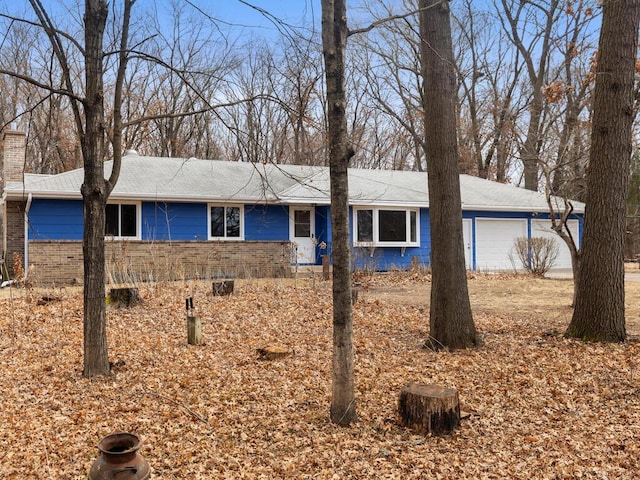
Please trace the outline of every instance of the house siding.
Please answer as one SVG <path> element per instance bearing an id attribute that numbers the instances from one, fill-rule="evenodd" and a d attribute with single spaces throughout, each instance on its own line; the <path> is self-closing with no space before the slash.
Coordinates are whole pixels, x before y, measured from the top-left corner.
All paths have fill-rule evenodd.
<path id="1" fill-rule="evenodd" d="M 244 210 L 245 240 L 289 241 L 289 205 L 245 205 Z"/>
<path id="2" fill-rule="evenodd" d="M 291 275 L 290 260 L 290 245 L 289 241 L 275 242 L 259 242 L 255 241 L 239 242 L 179 242 L 107 241 L 105 250 L 106 270 L 107 280 L 111 282 L 156 281 L 193 279 L 267 277 L 286 277 Z M 83 274 L 82 241 L 43 241 L 34 240 L 29 243 L 29 256 L 32 269 L 30 278 L 36 283 L 42 284 L 82 282 Z"/>
<path id="3" fill-rule="evenodd" d="M 138 280 L 194 278 L 211 278 L 223 276 L 280 276 L 289 274 L 291 258 L 289 235 L 289 205 L 244 205 L 244 241 L 207 241 L 207 204 L 192 202 L 141 202 L 141 240 L 115 241 L 107 242 L 107 269 L 111 280 L 120 281 L 130 278 Z M 82 200 L 33 199 L 29 214 L 29 233 L 30 241 L 29 262 L 36 280 L 44 283 L 82 281 Z M 431 248 L 429 210 L 423 207 L 420 211 L 420 247 L 352 247 L 352 268 L 385 271 L 395 269 L 407 269 L 416 263 L 428 267 L 431 262 Z M 7 215 L 7 263 L 11 273 L 14 252 L 24 253 L 24 201 L 10 201 L 6 203 Z M 321 263 L 322 256 L 332 252 L 330 207 L 323 205 L 315 207 L 316 254 L 317 264 Z M 480 218 L 513 219 L 526 219 L 530 235 L 532 219 L 548 219 L 549 215 L 518 212 L 463 211 L 463 218 L 474 220 Z M 572 217 L 578 220 L 580 236 L 583 228 L 583 216 L 577 215 Z M 472 243 L 476 245 L 476 224 L 472 221 Z M 474 268 L 476 252 L 472 248 Z M 353 209 L 349 209 L 352 222 Z M 320 248 L 324 241 L 326 249 Z"/>
<path id="4" fill-rule="evenodd" d="M 143 202 L 141 210 L 141 239 L 149 241 L 184 241 L 207 240 L 208 236 L 207 229 L 207 204 L 199 203 L 155 202 Z"/>
<path id="5" fill-rule="evenodd" d="M 142 202 L 141 211 L 141 239 L 148 241 L 206 241 L 208 237 L 207 212 L 208 205 L 203 203 L 157 202 Z M 30 239 L 41 240 L 82 240 L 83 224 L 83 208 L 81 200 L 34 199 L 30 211 Z M 289 241 L 289 227 L 288 206 L 260 205 L 244 205 L 245 241 Z"/>
<path id="6" fill-rule="evenodd" d="M 18 201 L 6 201 L 5 206 L 6 219 L 4 219 L 6 226 L 6 247 L 5 258 L 7 270 L 10 277 L 14 277 L 14 253 L 18 254 L 23 265 L 24 265 L 24 213 L 26 202 Z"/>
<path id="7" fill-rule="evenodd" d="M 33 199 L 29 212 L 29 238 L 41 240 L 82 240 L 83 232 L 83 205 L 81 200 L 61 200 Z"/>

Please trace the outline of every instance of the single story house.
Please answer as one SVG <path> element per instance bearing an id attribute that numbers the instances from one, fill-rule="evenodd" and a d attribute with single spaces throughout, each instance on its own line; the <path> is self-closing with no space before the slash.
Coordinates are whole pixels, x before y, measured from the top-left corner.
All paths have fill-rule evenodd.
<path id="1" fill-rule="evenodd" d="M 288 275 L 299 265 L 321 265 L 323 255 L 331 255 L 329 172 L 327 167 L 247 163 L 214 160 L 150 157 L 129 150 L 123 158 L 120 177 L 107 205 L 107 272 L 115 281 L 172 278 L 212 278 L 224 276 L 260 276 Z M 55 175 L 23 174 L 24 133 L 7 130 L 3 135 L 2 174 L 2 251 L 9 267 L 16 251 L 36 281 L 61 283 L 82 280 L 83 209 L 80 188 L 84 178 L 82 168 Z M 349 169 L 351 236 L 355 266 L 377 270 L 406 269 L 415 262 L 428 266 L 431 259 L 428 192 L 426 172 Z M 554 267 L 570 268 L 570 255 L 565 245 L 550 228 L 549 209 L 543 194 L 462 174 L 461 183 L 465 256 L 468 269 L 486 271 L 512 270 L 521 267 L 511 260 L 516 237 L 550 236 L 558 241 L 561 253 Z M 580 239 L 585 205 L 577 203 L 569 224 L 575 238 Z M 112 163 L 105 163 L 105 175 L 109 175 Z"/>

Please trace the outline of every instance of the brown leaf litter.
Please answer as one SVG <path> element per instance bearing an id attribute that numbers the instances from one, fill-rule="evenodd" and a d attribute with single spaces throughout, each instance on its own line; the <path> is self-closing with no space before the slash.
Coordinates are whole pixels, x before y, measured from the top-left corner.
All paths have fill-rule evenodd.
<path id="1" fill-rule="evenodd" d="M 104 378 L 82 378 L 82 296 L 80 290 L 60 289 L 46 293 L 56 301 L 38 302 L 42 294 L 15 290 L 11 298 L 0 299 L 0 479 L 85 479 L 101 438 L 116 431 L 134 432 L 142 438 L 141 452 L 151 465 L 154 479 L 416 479 L 421 478 L 472 479 L 636 478 L 640 469 L 640 376 L 638 372 L 640 345 L 633 342 L 617 345 L 587 344 L 561 337 L 570 317 L 571 282 L 524 277 L 475 275 L 468 281 L 475 320 L 485 342 L 481 348 L 450 353 L 421 349 L 428 332 L 429 275 L 397 275 L 365 278 L 354 311 L 355 368 L 358 423 L 346 428 L 331 424 L 328 416 L 331 390 L 331 285 L 314 280 L 238 281 L 232 296 L 212 297 L 210 282 L 138 285 L 142 305 L 108 311 L 108 337 L 112 374 Z M 447 438 L 422 437 L 398 426 L 396 414 L 400 388 L 410 380 L 458 388 L 464 417 L 461 428 Z M 202 320 L 204 345 L 187 345 L 184 299 L 191 296 Z M 640 286 L 628 285 L 628 330 L 636 335 Z M 280 345 L 294 354 L 265 363 L 256 352 L 266 345 Z"/>

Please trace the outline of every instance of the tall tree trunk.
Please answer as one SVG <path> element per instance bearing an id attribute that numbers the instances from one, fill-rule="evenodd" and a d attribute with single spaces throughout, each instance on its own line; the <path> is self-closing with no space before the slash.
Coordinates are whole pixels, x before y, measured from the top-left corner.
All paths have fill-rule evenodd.
<path id="1" fill-rule="evenodd" d="M 539 184 L 539 156 L 538 147 L 539 141 L 542 106 L 542 93 L 534 92 L 532 103 L 530 107 L 530 118 L 525 141 L 521 153 L 524 172 L 524 188 L 533 191 L 537 191 Z"/>
<path id="2" fill-rule="evenodd" d="M 456 127 L 455 75 L 449 9 L 448 3 L 437 0 L 420 0 L 421 69 L 424 81 L 424 113 L 430 215 L 432 280 L 430 314 L 430 335 L 437 348 L 444 347 L 453 349 L 470 347 L 479 343 L 472 315 L 468 294 L 462 228 L 462 217 Z"/>
<path id="3" fill-rule="evenodd" d="M 624 341 L 626 337 L 624 303 L 624 247 L 626 203 L 632 146 L 631 128 L 633 121 L 633 92 L 638 33 L 640 18 L 640 0 L 608 1 L 604 3 L 597 67 L 590 161 L 587 177 L 587 202 L 578 288 L 574 313 L 565 335 L 591 341 L 616 342 Z"/>
<path id="4" fill-rule="evenodd" d="M 108 12 L 108 6 L 105 0 L 87 0 L 85 6 L 85 53 L 86 97 L 84 102 L 85 130 L 81 139 L 84 161 L 84 181 L 82 188 L 84 211 L 83 253 L 84 265 L 84 376 L 90 376 L 109 373 L 109 368 L 106 331 L 106 309 L 104 291 L 105 261 L 104 244 L 105 220 L 105 206 L 108 193 L 106 181 L 104 177 L 105 127 L 103 73 L 103 38 Z"/>
<path id="5" fill-rule="evenodd" d="M 327 89 L 329 158 L 330 164 L 331 210 L 333 257 L 333 366 L 332 397 L 330 416 L 332 422 L 347 426 L 356 419 L 354 384 L 353 329 L 351 291 L 348 196 L 348 163 L 353 154 L 352 147 L 348 144 L 347 133 L 344 64 L 347 30 L 345 0 L 322 0 L 322 33 Z"/>

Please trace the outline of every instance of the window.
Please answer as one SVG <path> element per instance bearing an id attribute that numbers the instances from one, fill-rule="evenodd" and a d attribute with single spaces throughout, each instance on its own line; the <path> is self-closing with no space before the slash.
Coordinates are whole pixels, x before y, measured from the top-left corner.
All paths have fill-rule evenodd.
<path id="1" fill-rule="evenodd" d="M 107 204 L 105 211 L 105 235 L 115 238 L 139 238 L 138 204 Z"/>
<path id="2" fill-rule="evenodd" d="M 419 209 L 391 209 L 377 208 L 363 209 L 354 209 L 354 236 L 356 245 L 370 244 L 381 246 L 419 246 Z"/>
<path id="3" fill-rule="evenodd" d="M 209 205 L 209 239 L 226 240 L 241 240 L 244 234 L 243 225 L 243 210 L 242 206 L 229 206 Z"/>
<path id="4" fill-rule="evenodd" d="M 294 237 L 311 237 L 311 210 L 294 210 Z"/>

